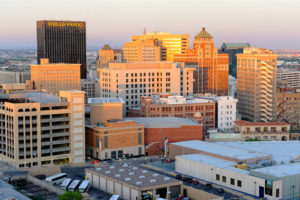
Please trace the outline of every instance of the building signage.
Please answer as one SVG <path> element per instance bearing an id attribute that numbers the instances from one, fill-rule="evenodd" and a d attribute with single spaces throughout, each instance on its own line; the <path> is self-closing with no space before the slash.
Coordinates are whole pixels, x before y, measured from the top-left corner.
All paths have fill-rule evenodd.
<path id="1" fill-rule="evenodd" d="M 48 27 L 75 27 L 82 28 L 84 27 L 84 23 L 78 22 L 65 22 L 55 21 L 52 21 L 48 22 Z"/>

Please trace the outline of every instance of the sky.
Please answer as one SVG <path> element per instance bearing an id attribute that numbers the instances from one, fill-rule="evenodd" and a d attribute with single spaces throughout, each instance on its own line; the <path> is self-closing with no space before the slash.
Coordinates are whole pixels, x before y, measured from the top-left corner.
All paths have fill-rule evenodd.
<path id="1" fill-rule="evenodd" d="M 248 42 L 253 46 L 275 49 L 300 49 L 300 0 L 0 0 L 0 48 L 36 48 L 36 21 L 45 19 L 66 20 L 75 20 L 86 21 L 87 27 L 87 48 L 102 48 L 104 44 L 108 43 L 114 48 L 120 48 L 125 42 L 130 41 L 132 35 L 138 35 L 143 33 L 144 28 L 149 32 L 156 31 L 165 32 L 169 32 L 173 34 L 189 34 L 192 42 L 194 36 L 204 27 L 214 38 L 216 47 L 219 48 L 223 42 Z"/>

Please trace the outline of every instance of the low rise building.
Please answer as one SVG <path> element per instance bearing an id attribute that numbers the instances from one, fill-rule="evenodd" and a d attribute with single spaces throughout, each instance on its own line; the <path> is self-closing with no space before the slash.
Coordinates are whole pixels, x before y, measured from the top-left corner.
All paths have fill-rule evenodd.
<path id="1" fill-rule="evenodd" d="M 278 68 L 277 75 L 277 82 L 285 82 L 287 87 L 290 88 L 300 89 L 300 71 L 294 68 Z"/>
<path id="2" fill-rule="evenodd" d="M 236 131 L 238 131 L 245 140 L 253 139 L 262 140 L 278 140 L 276 141 L 285 140 L 289 140 L 290 128 L 290 124 L 289 124 L 285 122 L 252 122 L 241 120 L 235 122 L 235 127 Z"/>
<path id="3" fill-rule="evenodd" d="M 0 84 L 19 83 L 24 83 L 27 81 L 25 80 L 30 80 L 31 76 L 31 75 L 30 71 L 10 71 L 0 70 Z"/>
<path id="4" fill-rule="evenodd" d="M 140 98 L 141 107 L 136 107 L 128 110 L 128 115 L 131 117 L 174 117 L 193 118 L 203 125 L 204 130 L 215 127 L 215 115 L 216 117 L 215 110 L 215 101 L 203 99 L 187 98 L 180 96 L 175 96 L 168 94 L 162 94 L 160 95 L 154 95 L 150 97 L 146 97 L 144 96 Z"/>
<path id="5" fill-rule="evenodd" d="M 26 84 L 24 83 L 11 83 L 7 84 L 2 84 L 0 87 L 2 93 L 9 94 L 17 92 L 24 92 L 26 89 Z"/>
<path id="6" fill-rule="evenodd" d="M 41 166 L 43 165 L 67 163 L 77 164 L 81 164 L 85 162 L 85 150 L 84 109 L 84 93 L 81 91 L 60 91 L 59 97 L 43 92 L 28 92 L 20 94 L 13 94 L 0 99 L 0 158 L 17 168 Z"/>
<path id="7" fill-rule="evenodd" d="M 144 124 L 138 124 L 134 121 L 112 121 L 110 122 L 98 122 L 97 125 L 86 125 L 86 153 L 90 156 L 99 159 L 122 158 L 125 156 L 131 156 L 144 155 Z"/>
<path id="8" fill-rule="evenodd" d="M 203 140 L 203 126 L 195 121 L 191 119 L 186 118 L 170 117 L 133 117 L 129 118 L 125 118 L 125 120 L 134 121 L 138 124 L 143 124 L 145 129 L 145 146 L 146 144 L 145 150 L 146 154 L 153 155 L 159 155 L 164 152 L 168 152 L 168 143 L 175 142 L 190 140 L 196 139 L 197 140 Z"/>
<path id="9" fill-rule="evenodd" d="M 91 183 L 91 185 L 101 190 L 111 194 L 118 194 L 123 199 L 133 200 L 140 199 L 148 199 L 167 198 L 168 196 L 172 199 L 178 197 L 181 192 L 181 181 L 173 178 L 137 167 L 129 163 L 121 163 L 119 164 L 107 165 L 92 169 L 85 169 L 85 175 Z"/>
<path id="10" fill-rule="evenodd" d="M 233 131 L 221 131 L 217 129 L 210 129 L 206 132 L 208 133 L 208 138 L 206 138 L 206 141 L 213 142 L 228 142 L 241 141 L 245 140 L 241 137 L 241 134 L 237 132 Z"/>

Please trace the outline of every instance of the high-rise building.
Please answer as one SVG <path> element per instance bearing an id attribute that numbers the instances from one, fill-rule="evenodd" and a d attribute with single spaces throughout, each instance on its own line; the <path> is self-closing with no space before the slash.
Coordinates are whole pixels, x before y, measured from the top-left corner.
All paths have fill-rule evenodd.
<path id="1" fill-rule="evenodd" d="M 82 79 L 86 78 L 87 69 L 86 60 L 86 26 L 85 22 L 81 21 L 61 21 L 44 20 L 40 21 L 37 21 L 37 61 L 40 65 L 40 58 L 49 58 L 50 63 L 64 63 L 81 64 L 81 68 L 80 73 Z"/>
<path id="2" fill-rule="evenodd" d="M 100 51 L 99 49 L 99 53 L 97 61 L 97 68 L 103 68 L 108 67 L 108 63 L 113 62 L 121 62 L 121 56 L 120 49 L 112 49 L 109 44 L 105 44 L 103 48 Z"/>
<path id="3" fill-rule="evenodd" d="M 31 80 L 33 85 L 33 89 L 39 90 L 43 89 L 48 91 L 50 93 L 58 96 L 60 90 L 81 90 L 80 81 L 80 64 L 69 64 L 59 63 L 55 64 L 49 63 L 48 59 L 41 59 L 41 65 L 31 65 Z"/>
<path id="4" fill-rule="evenodd" d="M 108 68 L 98 69 L 100 89 L 100 97 L 122 97 L 126 102 L 126 109 L 140 105 L 140 97 L 164 93 L 171 93 L 184 96 L 192 95 L 193 87 L 193 68 L 186 68 L 183 63 L 161 62 L 146 62 L 142 63 L 110 63 Z"/>
<path id="5" fill-rule="evenodd" d="M 176 62 L 185 62 L 186 65 L 195 68 L 194 75 L 194 93 L 197 94 L 211 93 L 216 94 L 220 96 L 228 96 L 228 64 L 229 62 L 227 54 L 218 54 L 218 50 L 214 47 L 214 43 L 213 38 L 203 27 L 201 32 L 196 35 L 193 42 L 193 49 L 187 49 L 186 52 L 187 53 L 175 55 L 174 60 Z"/>
<path id="6" fill-rule="evenodd" d="M 161 53 L 161 47 L 154 41 L 156 40 L 137 40 L 139 41 L 126 42 L 122 48 L 122 60 L 125 62 L 151 62 L 160 61 L 161 59 L 160 55 Z"/>
<path id="7" fill-rule="evenodd" d="M 85 121 L 84 92 L 75 90 L 71 91 L 60 91 L 60 97 L 54 96 L 44 92 L 30 92 L 8 95 L 0 100 L 0 158 L 17 168 L 40 166 L 54 164 L 70 163 L 75 164 L 83 164 L 85 161 Z"/>
<path id="8" fill-rule="evenodd" d="M 237 54 L 237 95 L 238 101 L 237 105 L 238 111 L 244 119 L 251 121 L 270 121 L 274 120 L 275 108 L 276 91 L 277 79 L 277 54 L 273 53 L 269 49 L 255 48 L 245 48 L 242 54 Z"/>
<path id="9" fill-rule="evenodd" d="M 250 44 L 248 43 L 223 43 L 221 47 L 220 48 L 219 52 L 222 53 L 227 53 L 229 56 L 229 75 L 231 75 L 236 78 L 236 71 L 237 61 L 236 54 L 239 53 L 243 53 L 243 49 L 247 47 L 250 47 Z"/>
<path id="10" fill-rule="evenodd" d="M 280 84 L 286 84 L 284 85 L 288 88 L 291 88 L 300 89 L 300 71 L 296 69 L 282 68 L 278 68 L 277 75 L 277 83 Z"/>
<path id="11" fill-rule="evenodd" d="M 168 32 L 156 32 L 148 33 L 144 32 L 144 35 L 132 36 L 132 41 L 140 41 L 151 40 L 155 40 L 157 44 L 161 46 L 161 61 L 174 61 L 174 55 L 176 54 L 180 54 L 185 53 L 189 46 L 189 35 L 171 34 Z"/>

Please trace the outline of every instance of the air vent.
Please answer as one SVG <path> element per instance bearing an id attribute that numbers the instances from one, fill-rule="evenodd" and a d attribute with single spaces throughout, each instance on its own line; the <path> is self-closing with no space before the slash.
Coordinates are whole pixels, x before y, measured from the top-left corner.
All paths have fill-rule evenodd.
<path id="1" fill-rule="evenodd" d="M 145 179 L 145 176 L 139 176 L 139 179 Z"/>
<path id="2" fill-rule="evenodd" d="M 125 181 L 127 181 L 127 182 L 131 180 L 131 178 L 127 177 L 126 179 L 125 177 Z"/>
<path id="3" fill-rule="evenodd" d="M 140 181 L 136 182 L 136 185 L 141 185 L 142 183 L 143 182 L 138 182 Z"/>
<path id="4" fill-rule="evenodd" d="M 126 169 L 121 169 L 123 168 L 119 169 L 119 172 L 124 172 L 125 170 Z"/>
<path id="5" fill-rule="evenodd" d="M 125 163 L 121 166 L 124 167 L 128 167 L 128 165 L 129 164 Z"/>
<path id="6" fill-rule="evenodd" d="M 101 171 L 103 169 L 101 168 L 96 168 L 96 171 Z"/>
<path id="7" fill-rule="evenodd" d="M 115 166 L 111 166 L 108 168 L 113 169 L 115 168 Z"/>
<path id="8" fill-rule="evenodd" d="M 165 177 L 164 180 L 167 181 L 171 179 L 169 177 Z"/>
<path id="9" fill-rule="evenodd" d="M 136 167 L 131 168 L 134 170 L 135 170 L 139 169 Z"/>
<path id="10" fill-rule="evenodd" d="M 132 172 L 129 172 L 128 175 L 134 175 L 136 173 Z"/>

